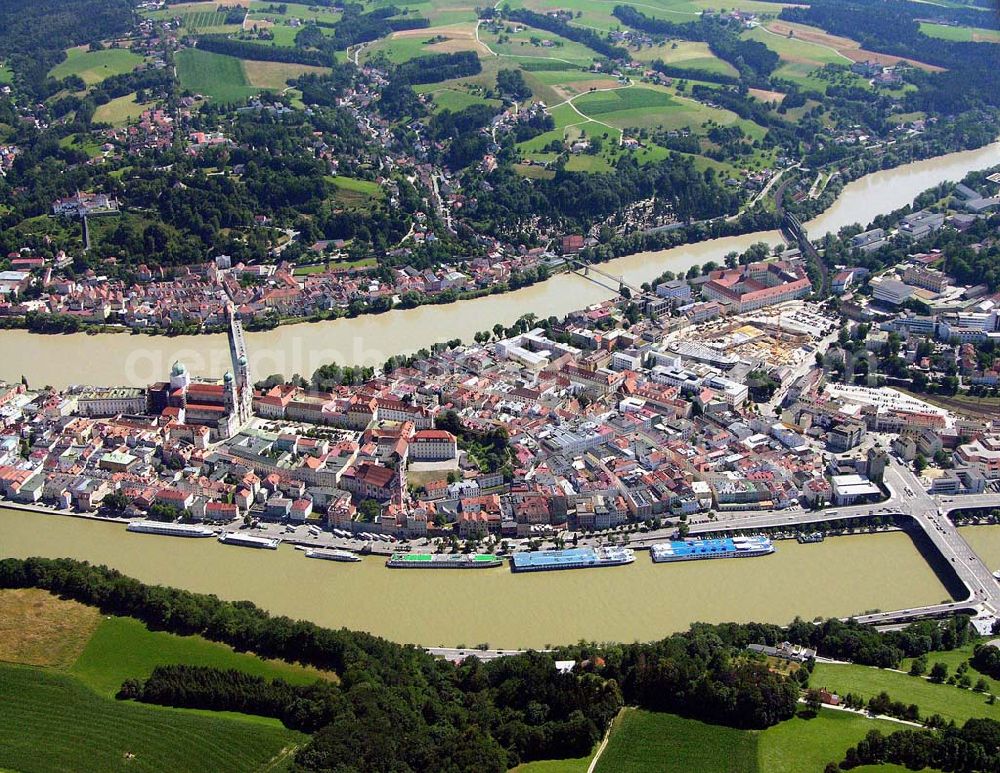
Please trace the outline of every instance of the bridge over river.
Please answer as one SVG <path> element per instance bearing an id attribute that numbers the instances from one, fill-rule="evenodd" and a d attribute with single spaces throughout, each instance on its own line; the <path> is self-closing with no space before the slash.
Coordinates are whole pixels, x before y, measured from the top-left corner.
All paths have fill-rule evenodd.
<path id="1" fill-rule="evenodd" d="M 758 513 L 734 514 L 725 521 L 694 524 L 689 528 L 692 535 L 713 532 L 761 528 L 792 527 L 836 520 L 864 519 L 874 514 L 910 516 L 965 589 L 967 596 L 951 602 L 857 616 L 858 621 L 880 625 L 888 625 L 961 612 L 979 613 L 1000 617 L 1000 584 L 985 563 L 966 542 L 948 516 L 953 511 L 969 509 L 1000 507 L 1000 494 L 984 494 L 939 498 L 929 495 L 912 472 L 892 459 L 884 472 L 884 482 L 890 493 L 889 499 L 879 504 L 842 507 L 817 511 L 778 511 L 764 515 Z"/>

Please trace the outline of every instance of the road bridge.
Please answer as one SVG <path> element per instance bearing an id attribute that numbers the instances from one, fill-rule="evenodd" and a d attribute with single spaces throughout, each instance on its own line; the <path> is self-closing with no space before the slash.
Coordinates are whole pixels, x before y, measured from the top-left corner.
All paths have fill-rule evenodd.
<path id="1" fill-rule="evenodd" d="M 582 269 L 582 276 L 588 276 L 592 272 L 613 282 L 618 284 L 618 292 L 622 294 L 622 289 L 628 288 L 633 298 L 640 296 L 645 292 L 639 287 L 625 282 L 622 276 L 615 276 L 591 264 L 582 261 L 576 258 L 568 257 L 566 259 L 567 264 L 575 265 Z"/>
<path id="2" fill-rule="evenodd" d="M 962 611 L 981 612 L 1000 617 L 1000 584 L 988 567 L 968 544 L 948 517 L 948 513 L 960 509 L 1000 507 L 1000 494 L 965 495 L 941 500 L 926 493 L 914 472 L 891 459 L 884 472 L 884 482 L 891 495 L 887 500 L 876 504 L 854 505 L 807 512 L 798 508 L 781 511 L 724 513 L 721 519 L 691 524 L 688 532 L 693 536 L 709 533 L 780 528 L 790 529 L 835 520 L 861 520 L 877 515 L 900 515 L 909 516 L 966 589 L 968 595 L 953 602 L 858 616 L 858 620 L 875 624 L 889 624 L 930 617 L 938 617 Z M 665 539 L 664 534 L 647 534 L 630 542 L 633 547 L 640 547 Z"/>

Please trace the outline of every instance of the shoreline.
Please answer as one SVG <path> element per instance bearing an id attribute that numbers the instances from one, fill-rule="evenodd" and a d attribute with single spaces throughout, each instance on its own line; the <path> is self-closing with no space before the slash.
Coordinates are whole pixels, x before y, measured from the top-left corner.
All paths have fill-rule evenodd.
<path id="1" fill-rule="evenodd" d="M 652 639 L 686 627 L 693 621 L 720 622 L 744 618 L 786 623 L 796 616 L 846 617 L 866 612 L 935 603 L 949 594 L 939 578 L 913 547 L 911 540 L 898 532 L 854 533 L 860 539 L 826 540 L 825 544 L 803 545 L 786 541 L 767 562 L 732 560 L 683 561 L 669 567 L 655 565 L 644 556 L 615 572 L 602 574 L 596 592 L 593 583 L 597 576 L 584 571 L 531 572 L 518 577 L 504 568 L 483 572 L 395 572 L 384 568 L 384 557 L 369 557 L 360 563 L 342 564 L 307 559 L 291 546 L 277 551 L 221 550 L 215 540 L 142 539 L 119 528 L 103 530 L 80 521 L 34 521 L 27 513 L 2 511 L 7 539 L 1 540 L 3 557 L 67 557 L 111 567 L 149 583 L 171 585 L 234 600 L 249 599 L 272 613 L 365 631 L 396 641 L 435 647 L 488 642 L 491 648 L 540 647 L 551 641 L 574 641 L 588 630 L 608 640 Z M 483 595 L 482 607 L 459 616 L 444 616 L 435 598 L 454 591 L 457 582 L 470 593 Z M 833 562 L 851 577 L 835 595 L 815 566 Z M 683 591 L 692 585 L 731 586 L 734 592 L 693 597 Z M 321 593 L 289 593 L 289 587 L 323 588 Z M 870 559 L 889 556 L 893 570 Z M 885 589 L 889 577 L 908 581 Z M 787 594 L 789 583 L 798 583 L 799 592 Z M 525 625 L 537 614 L 543 625 Z"/>
<path id="2" fill-rule="evenodd" d="M 367 310 L 352 316 L 345 313 L 314 319 L 313 315 L 281 317 L 274 325 L 246 331 L 252 334 L 265 334 L 284 328 L 381 316 L 396 311 L 408 311 L 430 306 L 450 306 L 494 296 L 502 297 L 536 285 L 544 285 L 561 274 L 574 273 L 563 264 L 553 269 L 546 266 L 550 274 L 545 278 L 517 288 L 497 289 L 503 285 L 493 285 L 464 293 L 447 302 L 437 302 L 434 295 L 428 296 L 425 302 L 406 307 L 393 305 L 390 309 L 379 311 Z M 31 335 L 47 336 L 98 335 L 123 335 L 173 339 L 210 337 L 220 335 L 220 331 L 199 329 L 195 332 L 171 332 L 159 329 L 151 331 L 118 323 L 89 324 L 74 332 L 32 330 L 25 324 L 0 327 L 0 334 L 5 330 L 22 330 Z M 995 145 L 998 151 L 995 163 L 1000 163 L 1000 136 L 992 141 L 976 148 L 949 151 L 940 155 L 914 159 L 902 164 L 870 172 L 847 182 L 828 206 L 812 216 L 805 226 L 807 230 L 813 230 L 817 223 L 830 219 L 845 196 L 850 194 L 852 188 L 863 187 L 875 176 L 918 165 L 968 153 L 976 153 Z M 758 234 L 763 237 L 781 233 L 776 230 L 756 230 L 738 228 L 733 231 L 698 239 L 688 240 L 665 247 L 612 256 L 591 261 L 591 265 L 600 266 L 622 260 L 687 248 L 731 238 L 737 239 Z M 720 218 L 709 218 L 680 225 L 677 231 L 709 225 Z M 840 229 L 831 227 L 812 235 L 812 239 Z M 739 211 L 730 222 L 737 224 L 748 212 Z M 904 204 L 908 204 L 926 188 L 912 195 Z M 59 318 L 59 314 L 50 314 L 49 318 Z M 536 310 L 540 317 L 543 310 Z"/>

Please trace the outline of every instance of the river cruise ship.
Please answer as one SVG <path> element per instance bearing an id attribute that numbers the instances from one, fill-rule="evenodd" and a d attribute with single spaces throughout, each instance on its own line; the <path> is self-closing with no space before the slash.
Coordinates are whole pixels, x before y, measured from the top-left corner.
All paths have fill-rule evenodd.
<path id="1" fill-rule="evenodd" d="M 208 528 L 199 525 L 172 523 L 144 520 L 129 523 L 126 530 L 131 532 L 162 535 L 168 536 L 201 538 L 214 536 L 215 532 Z"/>
<path id="2" fill-rule="evenodd" d="M 511 569 L 515 572 L 543 571 L 616 566 L 629 564 L 635 561 L 635 552 L 629 548 L 608 546 L 595 548 L 579 548 L 560 550 L 515 553 L 511 558 Z"/>
<path id="3" fill-rule="evenodd" d="M 799 533 L 796 540 L 800 543 L 805 544 L 820 543 L 824 541 L 825 537 L 824 533 L 820 531 L 816 531 L 809 533 Z"/>
<path id="4" fill-rule="evenodd" d="M 658 563 L 707 559 L 755 557 L 771 554 L 775 549 L 770 539 L 762 537 L 741 537 L 717 539 L 689 539 L 656 544 L 651 547 L 650 551 L 653 562 Z"/>
<path id="5" fill-rule="evenodd" d="M 467 569 L 475 569 L 496 567 L 502 565 L 502 560 L 494 554 L 438 554 L 416 553 L 393 553 L 386 562 L 386 566 L 390 568 L 399 568 L 442 569 L 446 568 Z"/>
<path id="6" fill-rule="evenodd" d="M 342 562 L 359 562 L 362 560 L 360 556 L 348 551 L 331 549 L 309 549 L 305 551 L 305 557 L 310 558 L 328 560 Z"/>
<path id="7" fill-rule="evenodd" d="M 257 536 L 232 532 L 225 532 L 218 537 L 218 541 L 223 544 L 232 545 L 262 549 L 277 549 L 281 539 L 267 537 Z"/>

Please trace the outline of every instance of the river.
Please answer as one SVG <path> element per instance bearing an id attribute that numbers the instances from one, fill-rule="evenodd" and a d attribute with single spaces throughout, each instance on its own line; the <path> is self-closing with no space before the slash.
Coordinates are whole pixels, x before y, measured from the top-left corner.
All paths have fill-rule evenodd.
<path id="1" fill-rule="evenodd" d="M 71 557 L 109 565 L 144 581 L 212 593 L 227 599 L 248 599 L 275 613 L 311 620 L 322 625 L 368 631 L 399 642 L 435 646 L 472 646 L 484 642 L 495 648 L 538 647 L 581 640 L 651 640 L 688 627 L 692 622 L 753 621 L 787 623 L 795 617 L 838 616 L 940 602 L 949 595 L 907 535 L 899 532 L 831 538 L 820 544 L 801 545 L 793 541 L 778 542 L 776 553 L 768 557 L 654 565 L 644 550 L 630 567 L 515 574 L 505 568 L 482 570 L 389 570 L 374 556 L 353 565 L 306 559 L 301 552 L 284 545 L 274 552 L 220 545 L 213 539 L 186 539 L 127 533 L 123 525 L 0 509 L 0 557 Z"/>
<path id="2" fill-rule="evenodd" d="M 429 306 L 321 323 L 303 323 L 247 335 L 253 373 L 262 377 L 272 373 L 308 375 L 324 363 L 381 365 L 390 355 L 409 353 L 436 342 L 459 337 L 469 342 L 475 333 L 499 323 L 510 324 L 528 311 L 539 316 L 561 315 L 612 296 L 608 289 L 574 274 L 560 274 L 545 282 L 509 293 L 439 306 Z M 195 375 L 220 377 L 230 366 L 225 336 L 140 337 L 123 334 L 42 336 L 20 331 L 5 331 L 0 334 L 0 379 L 17 380 L 26 375 L 31 386 L 82 384 L 143 386 L 166 377 L 173 360 L 181 359 Z M 908 203 L 922 191 L 945 180 L 957 181 L 970 171 L 1000 163 L 1000 142 L 976 150 L 959 152 L 868 175 L 849 184 L 828 211 L 806 224 L 812 239 L 855 222 L 868 224 L 875 215 L 889 212 Z M 712 259 L 719 263 L 730 250 L 742 251 L 755 242 L 778 243 L 779 233 L 768 231 L 701 242 L 660 251 L 637 253 L 602 264 L 602 269 L 635 285 L 653 279 L 667 270 L 681 272 Z"/>

